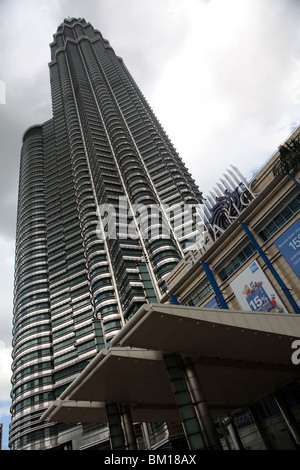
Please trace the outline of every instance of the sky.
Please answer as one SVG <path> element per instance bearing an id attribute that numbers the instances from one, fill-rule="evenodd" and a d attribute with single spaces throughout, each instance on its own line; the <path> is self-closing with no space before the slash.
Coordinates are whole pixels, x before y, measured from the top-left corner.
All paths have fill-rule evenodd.
<path id="1" fill-rule="evenodd" d="M 23 134 L 27 128 L 51 118 L 51 104 L 48 65 L 50 61 L 50 44 L 59 24 L 68 16 L 85 18 L 109 40 L 117 55 L 120 55 L 205 196 L 230 165 L 236 165 L 249 181 L 285 140 L 300 121 L 300 0 L 0 0 L 0 251 L 0 422 L 4 423 L 3 449 L 7 449 L 10 395 L 14 249 L 20 153 Z"/>

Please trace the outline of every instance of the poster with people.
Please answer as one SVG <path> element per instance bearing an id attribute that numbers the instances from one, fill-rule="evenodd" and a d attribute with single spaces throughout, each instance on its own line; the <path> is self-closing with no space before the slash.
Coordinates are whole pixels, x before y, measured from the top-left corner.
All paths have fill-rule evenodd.
<path id="1" fill-rule="evenodd" d="M 230 285 L 236 297 L 240 304 L 242 310 L 268 312 L 273 312 L 282 313 L 286 311 L 280 298 L 256 261 L 250 265 L 230 283 Z"/>

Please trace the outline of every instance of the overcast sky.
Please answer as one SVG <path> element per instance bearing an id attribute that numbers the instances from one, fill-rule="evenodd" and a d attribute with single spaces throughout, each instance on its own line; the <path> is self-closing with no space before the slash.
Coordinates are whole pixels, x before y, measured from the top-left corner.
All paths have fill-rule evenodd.
<path id="1" fill-rule="evenodd" d="M 249 180 L 300 122 L 300 0 L 0 0 L 0 143 L 1 172 L 0 172 L 0 420 L 6 422 L 9 407 L 14 245 L 20 149 L 23 133 L 31 125 L 51 119 L 50 90 L 48 68 L 50 57 L 49 45 L 58 26 L 66 16 L 84 17 L 108 39 L 117 54 L 121 56 L 201 189 L 206 194 L 230 164 L 236 165 Z"/>

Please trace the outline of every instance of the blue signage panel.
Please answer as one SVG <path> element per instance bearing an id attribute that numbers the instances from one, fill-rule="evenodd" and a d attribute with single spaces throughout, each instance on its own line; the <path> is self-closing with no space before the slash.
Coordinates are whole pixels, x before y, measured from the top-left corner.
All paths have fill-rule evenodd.
<path id="1" fill-rule="evenodd" d="M 280 236 L 274 243 L 275 245 L 289 264 L 300 280 L 300 218 L 295 223 Z"/>
<path id="2" fill-rule="evenodd" d="M 208 302 L 208 303 L 204 305 L 204 307 L 209 308 L 220 308 L 218 303 L 216 299 L 217 298 L 213 298 L 213 299 Z"/>

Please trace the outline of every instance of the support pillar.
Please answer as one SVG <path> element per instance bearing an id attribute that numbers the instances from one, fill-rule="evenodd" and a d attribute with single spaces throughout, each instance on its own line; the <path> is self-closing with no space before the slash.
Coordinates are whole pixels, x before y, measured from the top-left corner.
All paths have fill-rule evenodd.
<path id="1" fill-rule="evenodd" d="M 274 398 L 286 423 L 291 434 L 294 439 L 296 445 L 299 451 L 300 447 L 300 431 L 298 427 L 294 416 L 292 412 L 286 404 L 280 392 L 278 391 L 274 393 L 273 394 Z"/>
<path id="2" fill-rule="evenodd" d="M 224 437 L 225 442 L 228 450 L 232 450 L 231 447 L 231 445 L 227 436 L 227 430 L 224 424 L 222 419 L 220 417 L 219 420 L 219 424 Z"/>
<path id="3" fill-rule="evenodd" d="M 288 175 L 293 182 L 300 188 L 300 183 L 290 174 L 288 174 Z"/>
<path id="4" fill-rule="evenodd" d="M 138 450 L 133 423 L 130 408 L 128 405 L 121 404 L 122 417 L 123 427 L 126 440 L 126 449 L 129 450 Z"/>
<path id="5" fill-rule="evenodd" d="M 119 408 L 117 404 L 111 403 L 106 405 L 106 412 L 107 416 L 110 435 L 111 446 L 112 450 L 126 450 L 124 435 L 122 427 Z"/>
<path id="6" fill-rule="evenodd" d="M 273 265 L 265 253 L 248 227 L 245 223 L 240 222 L 240 224 L 249 239 L 252 243 L 255 248 L 276 280 L 289 303 L 293 311 L 298 314 L 300 313 L 300 307 L 295 300 L 290 291 L 279 274 L 277 272 Z"/>
<path id="7" fill-rule="evenodd" d="M 223 450 L 210 410 L 208 404 L 201 386 L 200 385 L 194 366 L 192 362 L 189 358 L 184 359 L 185 366 L 185 370 L 187 383 L 192 397 L 194 405 L 196 409 L 202 429 L 203 434 L 205 439 L 208 450 Z"/>
<path id="8" fill-rule="evenodd" d="M 142 428 L 142 431 L 145 447 L 146 450 L 150 450 L 151 448 L 151 443 L 150 436 L 149 432 L 148 425 L 147 423 L 143 423 L 141 424 Z"/>
<path id="9" fill-rule="evenodd" d="M 225 418 L 224 423 L 227 427 L 233 443 L 235 448 L 235 450 L 244 450 L 244 447 L 233 419 L 234 418 L 230 417 L 226 419 Z"/>
<path id="10" fill-rule="evenodd" d="M 183 426 L 189 447 L 192 450 L 202 450 L 207 449 L 198 418 L 194 408 L 190 393 L 187 387 L 183 373 L 183 365 L 181 357 L 175 354 L 165 354 L 164 359 L 171 383 L 172 389 L 176 399 Z"/>
<path id="11" fill-rule="evenodd" d="M 221 310 L 222 309 L 229 309 L 229 308 L 225 299 L 212 272 L 208 264 L 204 262 L 200 262 L 210 283 L 215 293 L 217 299 L 220 305 Z"/>

